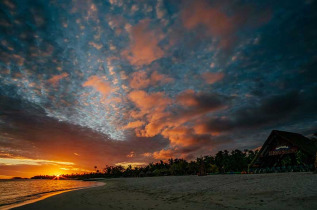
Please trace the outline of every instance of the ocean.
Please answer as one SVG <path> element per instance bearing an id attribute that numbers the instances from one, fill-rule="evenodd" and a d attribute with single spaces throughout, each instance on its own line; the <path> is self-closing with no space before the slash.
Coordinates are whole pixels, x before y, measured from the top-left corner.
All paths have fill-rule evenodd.
<path id="1" fill-rule="evenodd" d="M 3 209 L 8 209 L 37 201 L 53 195 L 68 191 L 85 188 L 99 186 L 103 185 L 105 183 L 97 182 L 92 181 L 88 182 L 76 180 L 0 180 L 0 209 L 5 210 Z"/>

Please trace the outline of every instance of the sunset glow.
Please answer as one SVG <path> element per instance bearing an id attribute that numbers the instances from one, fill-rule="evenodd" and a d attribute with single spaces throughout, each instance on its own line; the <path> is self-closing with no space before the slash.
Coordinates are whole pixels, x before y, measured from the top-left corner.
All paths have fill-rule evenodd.
<path id="1" fill-rule="evenodd" d="M 174 158 L 190 160 L 207 155 L 215 154 L 218 150 L 249 149 L 259 148 L 272 129 L 292 131 L 307 135 L 316 132 L 317 107 L 316 62 L 317 36 L 315 28 L 316 17 L 313 13 L 317 7 L 315 1 L 268 1 L 212 1 L 202 0 L 184 1 L 164 0 L 142 1 L 107 0 L 67 1 L 58 0 L 46 1 L 20 1 L 2 0 L 0 6 L 0 177 L 29 177 L 46 174 L 60 178 L 62 174 L 89 173 L 109 166 L 140 167 L 152 162 Z"/>

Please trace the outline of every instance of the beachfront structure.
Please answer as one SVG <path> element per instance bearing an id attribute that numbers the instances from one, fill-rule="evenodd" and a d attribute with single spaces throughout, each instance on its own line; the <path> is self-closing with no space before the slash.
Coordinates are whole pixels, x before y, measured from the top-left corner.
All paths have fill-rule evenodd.
<path id="1" fill-rule="evenodd" d="M 259 169 L 269 171 L 267 170 L 275 171 L 275 169 L 279 169 L 288 167 L 292 172 L 295 168 L 304 167 L 309 168 L 313 166 L 315 160 L 317 149 L 317 142 L 305 137 L 301 134 L 288 132 L 283 131 L 273 130 L 263 145 L 258 153 L 249 166 L 249 171 L 253 169 Z"/>

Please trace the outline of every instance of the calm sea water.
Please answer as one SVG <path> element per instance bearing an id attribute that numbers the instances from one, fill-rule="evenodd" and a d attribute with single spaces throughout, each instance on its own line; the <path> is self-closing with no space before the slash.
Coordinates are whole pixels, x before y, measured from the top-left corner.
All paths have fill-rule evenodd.
<path id="1" fill-rule="evenodd" d="M 0 209 L 6 209 L 18 206 L 36 201 L 62 192 L 84 188 L 90 187 L 99 186 L 103 185 L 103 183 L 97 182 L 90 182 L 71 180 L 0 180 Z"/>

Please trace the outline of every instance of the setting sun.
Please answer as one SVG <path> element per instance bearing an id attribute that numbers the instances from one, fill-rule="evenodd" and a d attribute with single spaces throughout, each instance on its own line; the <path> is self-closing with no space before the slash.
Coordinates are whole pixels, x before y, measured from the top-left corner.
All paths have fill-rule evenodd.
<path id="1" fill-rule="evenodd" d="M 56 175 L 52 177 L 54 178 L 51 179 L 56 180 L 60 180 L 58 179 L 65 178 L 63 177 L 59 174 Z"/>

